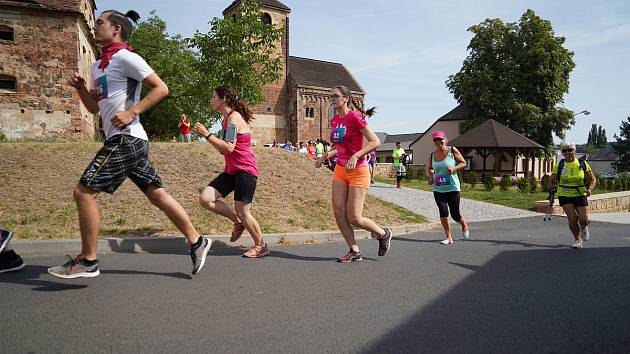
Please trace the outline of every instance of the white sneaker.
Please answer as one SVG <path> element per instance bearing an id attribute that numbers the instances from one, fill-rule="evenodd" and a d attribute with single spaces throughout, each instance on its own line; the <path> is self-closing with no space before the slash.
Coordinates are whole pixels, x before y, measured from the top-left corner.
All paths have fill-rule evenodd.
<path id="1" fill-rule="evenodd" d="M 581 249 L 583 246 L 583 244 L 581 240 L 577 240 L 572 246 L 573 249 Z"/>
<path id="2" fill-rule="evenodd" d="M 589 230 L 587 225 L 586 227 L 580 230 L 580 236 L 581 240 L 585 242 L 589 240 L 590 239 L 590 235 Z"/>
<path id="3" fill-rule="evenodd" d="M 445 239 L 440 242 L 442 245 L 446 245 L 453 244 L 453 240 L 451 239 Z"/>

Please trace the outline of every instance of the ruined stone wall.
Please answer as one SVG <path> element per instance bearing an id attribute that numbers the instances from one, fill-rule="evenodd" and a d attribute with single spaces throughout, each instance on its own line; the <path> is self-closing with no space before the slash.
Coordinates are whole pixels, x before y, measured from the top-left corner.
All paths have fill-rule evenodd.
<path id="1" fill-rule="evenodd" d="M 0 7 L 0 24 L 14 29 L 14 41 L 0 41 L 0 75 L 15 77 L 17 84 L 16 90 L 4 90 L 0 92 L 0 130 L 8 139 L 61 137 L 77 139 L 84 139 L 93 137 L 93 116 L 83 109 L 74 89 L 65 83 L 74 71 L 84 71 L 88 63 L 94 55 L 92 46 L 85 35 L 79 35 L 86 30 L 86 26 L 79 24 L 79 14 L 7 7 Z M 80 57 L 85 61 L 79 66 Z"/>

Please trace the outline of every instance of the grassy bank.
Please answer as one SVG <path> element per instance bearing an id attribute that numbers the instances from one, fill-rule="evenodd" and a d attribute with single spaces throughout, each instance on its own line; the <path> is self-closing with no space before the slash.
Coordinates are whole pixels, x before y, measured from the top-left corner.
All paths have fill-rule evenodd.
<path id="1" fill-rule="evenodd" d="M 0 225 L 16 232 L 17 239 L 78 238 L 79 234 L 77 211 L 72 198 L 72 191 L 83 171 L 101 145 L 96 143 L 1 143 L 0 151 Z M 330 171 L 324 168 L 315 169 L 312 161 L 291 152 L 278 149 L 256 148 L 256 153 L 261 173 L 252 210 L 265 233 L 336 230 L 331 203 Z M 227 220 L 200 207 L 197 202 L 200 191 L 223 170 L 223 157 L 206 144 L 151 143 L 151 159 L 158 170 L 169 192 L 189 213 L 195 226 L 204 234 L 225 234 L 231 230 L 231 225 Z M 159 210 L 151 205 L 131 181 L 127 179 L 114 195 L 101 194 L 98 198 L 102 214 L 101 236 L 149 236 L 176 235 L 180 233 Z M 383 225 L 398 225 L 423 222 L 424 218 L 369 196 L 365 204 L 364 215 Z"/>

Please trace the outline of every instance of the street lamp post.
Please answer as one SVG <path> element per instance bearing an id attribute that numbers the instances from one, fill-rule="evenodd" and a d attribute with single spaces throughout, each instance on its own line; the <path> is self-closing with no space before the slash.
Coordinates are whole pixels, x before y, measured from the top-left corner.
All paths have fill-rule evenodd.
<path id="1" fill-rule="evenodd" d="M 583 110 L 583 111 L 576 113 L 573 115 L 574 117 L 580 114 L 589 115 L 590 115 L 591 112 L 587 110 Z"/>
<path id="2" fill-rule="evenodd" d="M 583 110 L 581 111 L 573 114 L 573 117 L 576 117 L 577 115 L 584 114 L 586 116 L 590 115 L 591 113 L 591 112 L 587 110 Z M 566 140 L 566 129 L 563 130 L 563 136 L 562 138 L 565 142 Z"/>

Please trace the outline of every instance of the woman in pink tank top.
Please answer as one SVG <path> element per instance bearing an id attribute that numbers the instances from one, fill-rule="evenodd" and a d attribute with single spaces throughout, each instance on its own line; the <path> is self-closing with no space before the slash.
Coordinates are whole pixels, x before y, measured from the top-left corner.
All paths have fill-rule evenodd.
<path id="1" fill-rule="evenodd" d="M 330 139 L 335 147 L 317 160 L 315 167 L 319 168 L 325 160 L 337 155 L 337 163 L 334 170 L 332 181 L 332 201 L 336 222 L 342 234 L 350 249 L 348 253 L 338 259 L 339 262 L 346 263 L 362 260 L 362 255 L 354 235 L 353 225 L 371 232 L 372 236 L 378 239 L 379 243 L 378 255 L 383 256 L 387 253 L 390 247 L 392 232 L 387 228 L 383 229 L 372 220 L 362 216 L 363 207 L 371 179 L 366 156 L 380 145 L 380 140 L 368 126 L 365 117 L 374 114 L 375 108 L 364 111 L 361 106 L 356 102 L 349 89 L 344 86 L 337 86 L 331 91 L 330 101 L 337 114 L 331 120 L 331 132 Z M 364 139 L 368 139 L 368 144 L 364 146 Z"/>
<path id="2" fill-rule="evenodd" d="M 221 131 L 217 136 L 210 134 L 206 128 L 199 122 L 195 124 L 195 131 L 206 138 L 208 142 L 224 156 L 225 164 L 224 172 L 211 181 L 201 194 L 199 200 L 201 206 L 231 220 L 234 224 L 230 241 L 235 243 L 246 229 L 256 243 L 242 255 L 249 258 L 259 258 L 269 255 L 268 245 L 263 242 L 262 234 L 259 224 L 250 212 L 259 173 L 252 146 L 250 124 L 253 119 L 253 114 L 244 101 L 238 98 L 232 88 L 225 86 L 220 86 L 214 90 L 211 102 L 213 109 L 221 114 L 223 118 Z M 234 190 L 234 208 L 228 205 L 223 199 Z"/>

